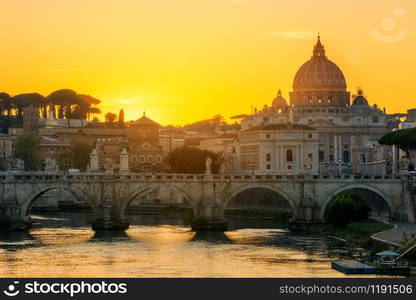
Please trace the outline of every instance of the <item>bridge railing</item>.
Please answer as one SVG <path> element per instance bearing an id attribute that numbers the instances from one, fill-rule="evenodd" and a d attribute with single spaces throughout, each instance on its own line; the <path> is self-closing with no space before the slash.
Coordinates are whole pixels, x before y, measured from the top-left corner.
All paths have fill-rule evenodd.
<path id="1" fill-rule="evenodd" d="M 184 174 L 162 173 L 131 173 L 119 174 L 97 173 L 80 173 L 70 174 L 62 172 L 51 173 L 43 172 L 0 172 L 0 181 L 81 181 L 85 182 L 100 181 L 199 181 L 203 180 L 226 181 L 246 181 L 251 180 L 255 181 L 259 180 L 266 181 L 270 180 L 275 181 L 318 180 L 327 180 L 331 181 L 336 180 L 412 180 L 416 185 L 416 174 L 396 175 L 397 176 L 385 175 L 351 174 L 331 174 L 309 175 L 284 175 L 262 174 L 256 174 L 252 175 L 248 174 Z"/>

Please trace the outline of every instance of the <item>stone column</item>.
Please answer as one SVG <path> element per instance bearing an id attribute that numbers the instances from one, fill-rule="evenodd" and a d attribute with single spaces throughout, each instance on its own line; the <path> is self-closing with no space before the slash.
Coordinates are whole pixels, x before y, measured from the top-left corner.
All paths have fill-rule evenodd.
<path id="1" fill-rule="evenodd" d="M 280 150 L 281 146 L 277 146 L 276 153 L 275 152 L 276 164 L 276 168 L 278 172 L 280 171 L 281 167 L 280 152 Z"/>
<path id="2" fill-rule="evenodd" d="M 394 176 L 398 174 L 399 172 L 398 168 L 399 154 L 399 150 L 397 146 L 395 145 L 393 145 L 392 148 L 392 175 Z"/>
<path id="3" fill-rule="evenodd" d="M 334 161 L 336 161 L 338 157 L 338 148 L 337 135 L 335 134 L 334 133 L 333 149 L 333 157 Z"/>
<path id="4" fill-rule="evenodd" d="M 129 156 L 127 152 L 126 148 L 123 148 L 120 155 L 120 173 L 128 173 L 129 171 Z"/>
<path id="5" fill-rule="evenodd" d="M 304 157 L 304 147 L 300 145 L 299 148 L 300 158 L 300 162 L 301 170 L 300 170 L 303 174 L 305 171 L 305 169 L 304 164 L 305 166 Z"/>
<path id="6" fill-rule="evenodd" d="M 338 156 L 339 166 L 339 174 L 343 173 L 342 172 L 342 152 L 343 154 L 342 145 L 342 135 L 338 135 L 338 150 L 339 158 Z"/>
<path id="7" fill-rule="evenodd" d="M 97 150 L 94 148 L 91 153 L 90 156 L 89 172 L 90 171 L 94 171 L 92 172 L 99 171 L 99 160 Z"/>
<path id="8" fill-rule="evenodd" d="M 354 160 L 354 141 L 353 137 L 354 135 L 352 132 L 350 135 L 350 162 L 353 174 L 357 169 L 356 164 Z"/>

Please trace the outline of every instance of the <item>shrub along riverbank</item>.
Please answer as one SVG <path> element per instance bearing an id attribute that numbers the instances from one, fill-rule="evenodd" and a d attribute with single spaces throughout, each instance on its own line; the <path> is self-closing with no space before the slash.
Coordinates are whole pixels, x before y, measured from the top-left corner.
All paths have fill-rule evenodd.
<path id="1" fill-rule="evenodd" d="M 352 222 L 348 224 L 343 227 L 338 227 L 328 224 L 324 224 L 314 225 L 309 229 L 310 233 L 324 235 L 334 236 L 359 245 L 366 248 L 371 249 L 381 249 L 385 250 L 387 245 L 378 241 L 372 239 L 371 237 L 376 233 L 387 230 L 393 228 L 393 226 L 388 224 L 369 219 L 364 221 Z"/>

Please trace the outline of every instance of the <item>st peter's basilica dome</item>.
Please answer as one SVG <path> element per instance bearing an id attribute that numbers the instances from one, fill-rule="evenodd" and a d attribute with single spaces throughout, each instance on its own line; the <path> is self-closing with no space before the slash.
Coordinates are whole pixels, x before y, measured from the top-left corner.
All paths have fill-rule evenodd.
<path id="1" fill-rule="evenodd" d="M 317 44 L 315 45 L 312 58 L 300 67 L 295 76 L 293 87 L 293 92 L 310 91 L 322 91 L 326 90 L 331 91 L 346 91 L 346 81 L 344 76 L 339 67 L 325 56 L 325 50 L 323 45 L 321 43 L 319 35 Z"/>

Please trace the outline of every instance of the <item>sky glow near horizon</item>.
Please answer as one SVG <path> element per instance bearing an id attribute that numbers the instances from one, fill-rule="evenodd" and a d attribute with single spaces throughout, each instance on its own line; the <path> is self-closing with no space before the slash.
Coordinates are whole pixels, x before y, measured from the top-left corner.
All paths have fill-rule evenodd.
<path id="1" fill-rule="evenodd" d="M 416 84 L 416 2 L 412 0 L 346 0 L 342 1 L 320 0 L 141 0 L 0 0 L 0 8 L 2 12 L 0 36 L 2 43 L 0 50 L 0 90 L 11 94 L 38 92 L 44 95 L 61 88 L 69 88 L 84 94 L 89 94 L 102 100 L 101 109 L 105 112 L 124 108 L 127 120 L 136 119 L 144 113 L 161 124 L 184 124 L 220 114 L 226 117 L 250 112 L 252 104 L 258 108 L 270 103 L 280 87 L 287 100 L 296 70 L 310 58 L 318 31 L 326 50 L 327 56 L 341 68 L 346 78 L 349 92 L 356 93 L 357 87 L 362 87 L 370 104 L 376 103 L 391 113 L 416 107 L 414 88 Z"/>

